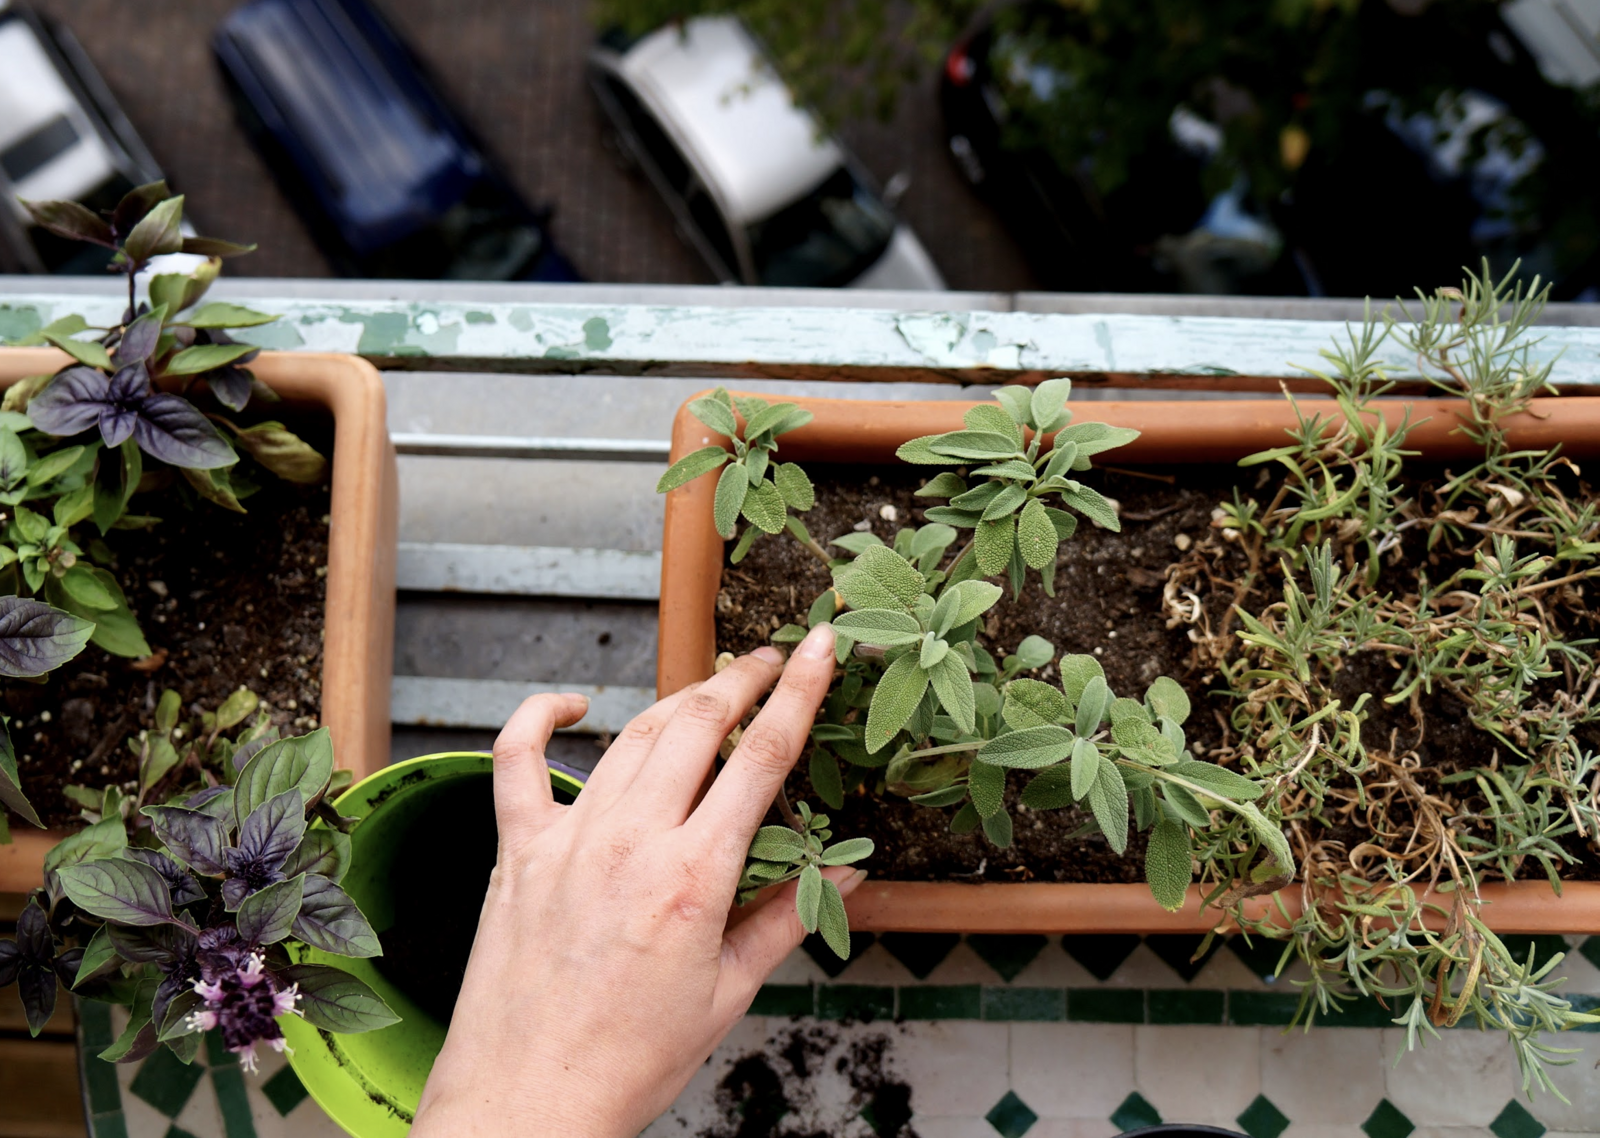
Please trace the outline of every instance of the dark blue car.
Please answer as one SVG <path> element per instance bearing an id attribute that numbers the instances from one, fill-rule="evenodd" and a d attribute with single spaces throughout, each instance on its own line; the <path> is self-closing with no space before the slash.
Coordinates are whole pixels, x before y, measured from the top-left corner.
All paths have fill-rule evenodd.
<path id="1" fill-rule="evenodd" d="M 427 77 L 417 59 L 383 17 L 364 0 L 255 0 L 232 13 L 218 28 L 212 42 L 241 121 L 282 186 L 339 272 L 351 276 L 388 278 L 573 281 L 579 276 L 549 237 L 546 211 L 527 204 Z"/>

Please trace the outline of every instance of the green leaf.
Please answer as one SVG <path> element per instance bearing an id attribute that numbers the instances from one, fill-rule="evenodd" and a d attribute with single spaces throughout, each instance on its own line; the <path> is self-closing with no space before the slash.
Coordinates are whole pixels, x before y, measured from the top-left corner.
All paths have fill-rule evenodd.
<path id="1" fill-rule="evenodd" d="M 829 948 L 841 959 L 848 959 L 850 952 L 850 937 L 847 914 L 842 896 L 833 880 L 822 878 L 821 883 L 821 893 L 817 921 L 818 929 Z"/>
<path id="2" fill-rule="evenodd" d="M 1059 543 L 1056 530 L 1041 499 L 1035 498 L 1028 501 L 1018 520 L 1017 531 L 1017 543 L 1025 563 L 1036 571 L 1055 560 Z"/>
<path id="3" fill-rule="evenodd" d="M 1021 796 L 1022 803 L 1034 810 L 1058 809 L 1070 806 L 1075 800 L 1071 787 L 1071 764 L 1062 763 L 1045 769 L 1032 779 L 1024 789 Z"/>
<path id="4" fill-rule="evenodd" d="M 910 562 L 885 546 L 879 545 L 866 548 L 848 565 L 834 570 L 834 585 L 847 605 L 853 609 L 890 609 L 909 610 L 918 597 L 922 596 L 926 587 L 926 579 Z"/>
<path id="5" fill-rule="evenodd" d="M 823 865 L 832 866 L 852 864 L 866 858 L 874 852 L 875 844 L 871 839 L 858 837 L 844 840 L 826 847 L 822 852 L 821 859 Z"/>
<path id="6" fill-rule="evenodd" d="M 907 801 L 931 808 L 943 807 L 962 802 L 967 798 L 967 787 L 957 784 L 933 791 L 912 795 Z"/>
<path id="7" fill-rule="evenodd" d="M 0 428 L 0 489 L 8 491 L 14 489 L 22 483 L 27 473 L 28 458 L 26 449 L 15 431 L 9 427 Z"/>
<path id="8" fill-rule="evenodd" d="M 135 1051 L 145 1054 L 156 1046 L 156 1029 L 152 1022 L 154 996 L 159 983 L 155 977 L 141 979 L 134 989 L 129 1006 L 129 1020 L 116 1040 L 96 1056 L 101 1060 L 110 1063 L 119 1063 Z"/>
<path id="9" fill-rule="evenodd" d="M 1020 447 L 1022 440 L 1020 428 L 1003 407 L 997 404 L 978 404 L 969 409 L 963 416 L 963 421 L 970 430 L 977 432 L 990 432 L 1010 438 L 1015 446 Z M 1030 466 L 1029 475 L 1033 474 Z"/>
<path id="10" fill-rule="evenodd" d="M 923 514 L 928 521 L 951 525 L 957 528 L 972 529 L 980 522 L 980 513 L 945 506 L 928 508 Z"/>
<path id="11" fill-rule="evenodd" d="M 1087 736 L 1095 734 L 1114 700 L 1103 676 L 1091 677 L 1081 690 L 1076 702 L 1075 723 L 1077 734 Z"/>
<path id="12" fill-rule="evenodd" d="M 688 405 L 688 409 L 692 415 L 708 428 L 732 439 L 738 437 L 738 425 L 730 402 L 713 394 L 692 400 Z"/>
<path id="13" fill-rule="evenodd" d="M 233 802 L 236 824 L 241 825 L 252 812 L 271 798 L 293 789 L 298 790 L 308 806 L 316 802 L 332 776 L 333 755 L 327 727 L 307 735 L 280 740 L 270 744 L 252 757 L 241 772 L 235 785 Z"/>
<path id="14" fill-rule="evenodd" d="M 166 363 L 161 372 L 166 375 L 185 375 L 198 374 L 222 367 L 257 349 L 253 344 L 205 344 L 183 349 L 172 356 Z"/>
<path id="15" fill-rule="evenodd" d="M 919 663 L 922 668 L 930 673 L 944 661 L 951 651 L 948 643 L 929 633 L 923 638 L 919 652 Z M 960 665 L 965 675 L 965 663 Z"/>
<path id="16" fill-rule="evenodd" d="M 743 464 L 735 462 L 724 468 L 716 486 L 713 509 L 713 517 L 716 530 L 724 539 L 731 538 L 749 490 L 748 472 Z"/>
<path id="17" fill-rule="evenodd" d="M 770 462 L 770 452 L 762 447 L 751 447 L 747 451 L 743 461 L 748 475 L 748 479 L 752 487 L 759 485 L 765 476 Z"/>
<path id="18" fill-rule="evenodd" d="M 1237 801 L 1254 801 L 1262 795 L 1264 788 L 1258 783 L 1234 771 L 1209 763 L 1189 760 L 1180 762 L 1170 769 L 1174 775 L 1202 786 L 1208 791 L 1221 798 Z"/>
<path id="19" fill-rule="evenodd" d="M 149 657 L 151 650 L 128 606 L 122 590 L 110 573 L 97 567 L 87 567 L 87 570 L 115 602 L 111 609 L 91 609 L 80 604 L 61 589 L 61 606 L 79 617 L 93 622 L 94 629 L 89 642 L 114 655 L 134 659 Z"/>
<path id="20" fill-rule="evenodd" d="M 915 496 L 949 498 L 967 492 L 967 484 L 960 476 L 949 470 L 939 473 L 914 492 Z"/>
<path id="21" fill-rule="evenodd" d="M 1072 754 L 1075 740 L 1070 732 L 1059 726 L 1045 725 L 1025 728 L 1003 734 L 985 744 L 978 752 L 978 759 L 1000 766 L 1022 769 L 1040 769 L 1060 762 Z"/>
<path id="22" fill-rule="evenodd" d="M 796 912 L 806 933 L 817 932 L 824 880 L 817 866 L 807 864 L 799 875 L 796 899 Z"/>
<path id="23" fill-rule="evenodd" d="M 53 509 L 54 523 L 63 529 L 69 529 L 87 519 L 94 513 L 95 489 L 92 484 L 86 484 L 62 495 L 56 502 Z"/>
<path id="24" fill-rule="evenodd" d="M 769 534 L 781 533 L 785 528 L 786 506 L 782 495 L 772 481 L 764 480 L 754 485 L 744 497 L 741 509 L 742 515 L 755 526 Z"/>
<path id="25" fill-rule="evenodd" d="M 908 654 L 899 658 L 886 669 L 873 695 L 869 710 L 865 741 L 869 753 L 877 752 L 887 745 L 911 718 L 929 685 L 929 675 L 921 668 L 916 655 Z"/>
<path id="26" fill-rule="evenodd" d="M 825 804 L 834 809 L 842 809 L 844 804 L 844 792 L 842 775 L 837 761 L 831 753 L 822 747 L 815 747 L 812 752 L 808 765 L 808 773 L 813 790 Z"/>
<path id="27" fill-rule="evenodd" d="M 956 835 L 970 833 L 980 825 L 982 820 L 974 805 L 969 801 L 960 808 L 951 818 L 949 825 L 949 833 Z"/>
<path id="28" fill-rule="evenodd" d="M 400 1017 L 391 1010 L 379 995 L 359 979 L 336 968 L 314 964 L 292 964 L 280 973 L 288 983 L 297 985 L 301 999 L 297 1007 L 308 1024 L 321 1030 L 343 1033 L 356 1033 L 380 1029 L 401 1021 Z"/>
<path id="29" fill-rule="evenodd" d="M 177 724 L 181 709 L 181 697 L 175 689 L 168 688 L 164 690 L 159 700 L 156 711 L 156 726 L 158 731 L 165 732 L 171 731 Z"/>
<path id="30" fill-rule="evenodd" d="M 808 476 L 798 464 L 784 463 L 776 466 L 773 471 L 772 478 L 787 505 L 797 511 L 804 512 L 812 509 L 815 504 L 815 495 L 814 488 Z"/>
<path id="31" fill-rule="evenodd" d="M 222 329 L 258 326 L 274 322 L 280 318 L 276 315 L 265 314 L 240 306 L 223 302 L 212 302 L 200 308 L 183 323 L 195 328 L 218 328 Z"/>
<path id="32" fill-rule="evenodd" d="M 1265 848 L 1269 859 L 1252 870 L 1252 877 L 1257 881 L 1262 881 L 1275 877 L 1291 877 L 1295 871 L 1295 858 L 1286 838 L 1254 803 L 1239 803 L 1233 809 L 1244 820 L 1255 838 Z"/>
<path id="33" fill-rule="evenodd" d="M 1187 828 L 1180 823 L 1163 816 L 1155 823 L 1148 840 L 1145 865 L 1146 880 L 1157 903 L 1170 912 L 1178 912 L 1183 906 L 1192 876 L 1192 856 Z"/>
<path id="34" fill-rule="evenodd" d="M 1029 670 L 1042 667 L 1050 663 L 1055 653 L 1054 644 L 1037 635 L 1029 635 L 1022 640 L 1013 656 L 1019 662 L 1018 666 L 1020 670 Z"/>
<path id="35" fill-rule="evenodd" d="M 982 520 L 988 522 L 1007 517 L 1015 513 L 1027 499 L 1026 491 L 1022 487 L 1014 485 L 1004 485 L 994 497 L 985 507 L 981 515 Z"/>
<path id="36" fill-rule="evenodd" d="M 1174 680 L 1165 676 L 1161 676 L 1151 683 L 1145 694 L 1145 702 L 1156 715 L 1170 719 L 1174 722 L 1180 724 L 1186 721 L 1191 712 L 1190 700 L 1183 688 Z"/>
<path id="37" fill-rule="evenodd" d="M 1062 679 L 1062 688 L 1069 702 L 1076 706 L 1089 682 L 1096 677 L 1104 679 L 1104 672 L 1102 667 L 1094 656 L 1086 654 L 1063 655 L 1059 663 Z"/>
<path id="38" fill-rule="evenodd" d="M 756 526 L 747 526 L 729 557 L 730 563 L 737 565 L 742 561 L 756 540 L 763 534 Z"/>
<path id="39" fill-rule="evenodd" d="M 981 521 L 976 525 L 975 548 L 978 566 L 984 576 L 991 576 L 1005 571 L 1009 564 L 1015 544 L 1015 518 L 1009 514 L 994 520 Z"/>
<path id="40" fill-rule="evenodd" d="M 785 402 L 767 406 L 748 418 L 744 435 L 745 441 L 753 443 L 761 435 L 773 430 L 781 425 L 784 430 L 791 430 L 810 421 L 811 416 L 809 412 L 801 412 L 795 403 Z M 798 413 L 806 415 L 805 420 L 791 424 L 789 420 Z"/>
<path id="41" fill-rule="evenodd" d="M 1015 729 L 1064 724 L 1071 716 L 1072 710 L 1064 695 L 1052 685 L 1029 678 L 1021 678 L 1009 682 L 1004 689 L 1004 701 L 1001 714 L 1007 725 Z"/>
<path id="42" fill-rule="evenodd" d="M 748 857 L 766 861 L 781 862 L 793 862 L 805 857 L 806 847 L 803 838 L 791 827 L 780 825 L 762 826 L 757 832 L 748 851 Z"/>
<path id="43" fill-rule="evenodd" d="M 119 818 L 108 818 L 70 834 L 59 842 L 46 853 L 43 865 L 47 881 L 61 869 L 93 860 L 110 858 L 127 848 L 127 835 L 123 820 Z"/>
<path id="44" fill-rule="evenodd" d="M 994 584 L 978 580 L 966 580 L 947 587 L 937 603 L 930 619 L 930 626 L 937 635 L 944 636 L 952 630 L 970 622 L 989 610 L 1003 596 L 1003 590 Z"/>
<path id="45" fill-rule="evenodd" d="M 1103 761 L 1098 764 L 1098 769 L 1088 797 L 1091 811 L 1113 850 L 1120 855 L 1126 849 L 1129 827 L 1129 812 L 1128 791 L 1115 763 Z"/>
<path id="46" fill-rule="evenodd" d="M 153 257 L 179 252 L 183 245 L 181 222 L 184 198 L 181 194 L 159 202 L 134 226 L 122 243 L 126 257 L 137 265 Z"/>
<path id="47" fill-rule="evenodd" d="M 1106 761 L 1100 754 L 1099 749 L 1093 741 L 1082 737 L 1075 739 L 1071 753 L 1071 787 L 1075 800 L 1082 800 L 1089 794 L 1099 774 L 1099 769 Z"/>
<path id="48" fill-rule="evenodd" d="M 1001 849 L 1009 848 L 1013 840 L 1013 821 L 1008 813 L 1001 811 L 982 820 L 982 826 L 985 834 L 992 844 Z"/>
<path id="49" fill-rule="evenodd" d="M 154 786 L 181 761 L 176 749 L 165 735 L 152 735 L 148 739 L 149 752 L 140 769 L 139 781 L 142 788 L 148 789 Z"/>
<path id="50" fill-rule="evenodd" d="M 968 775 L 968 793 L 981 818 L 987 818 L 1002 810 L 1005 787 L 1005 768 L 980 760 L 971 763 Z"/>
<path id="51" fill-rule="evenodd" d="M 953 461 L 950 457 L 933 450 L 931 445 L 945 436 L 931 435 L 910 440 L 897 448 L 896 457 L 907 463 L 925 465 L 954 465 Z"/>
<path id="52" fill-rule="evenodd" d="M 1064 427 L 1057 434 L 1057 446 L 1063 441 L 1070 441 L 1076 444 L 1080 458 L 1122 446 L 1138 438 L 1141 433 L 1136 429 L 1112 426 L 1098 422 L 1086 422 Z"/>
<path id="53" fill-rule="evenodd" d="M 665 493 L 720 467 L 734 456 L 720 446 L 707 446 L 678 459 L 663 473 L 656 487 L 656 493 Z"/>
<path id="54" fill-rule="evenodd" d="M 832 620 L 835 628 L 849 633 L 857 642 L 882 647 L 910 646 L 923 638 L 923 631 L 917 619 L 904 611 L 877 608 L 850 611 L 839 615 Z"/>
<path id="55" fill-rule="evenodd" d="M 947 653 L 926 672 L 942 707 L 951 717 L 962 732 L 970 733 L 976 730 L 974 686 L 964 662 L 955 653 Z"/>
<path id="56" fill-rule="evenodd" d="M 1012 421 L 1019 425 L 1033 426 L 1032 411 L 1032 389 L 1021 385 L 1004 385 L 995 390 L 994 397 Z"/>
<path id="57" fill-rule="evenodd" d="M 241 513 L 246 512 L 234 491 L 229 471 L 223 468 L 199 469 L 184 467 L 181 472 L 188 484 L 205 499 L 234 512 Z"/>
<path id="58" fill-rule="evenodd" d="M 1115 509 L 1110 502 L 1097 492 L 1087 487 L 1081 487 L 1076 490 L 1063 490 L 1060 495 L 1067 504 L 1077 509 L 1097 524 L 1114 532 L 1121 532 L 1120 520 Z"/>
<path id="59" fill-rule="evenodd" d="M 1170 810 L 1181 819 L 1198 830 L 1205 830 L 1212 824 L 1209 812 L 1198 799 L 1184 788 L 1165 781 L 1160 788 Z"/>
<path id="60" fill-rule="evenodd" d="M 66 352 L 78 362 L 103 371 L 113 371 L 114 367 L 105 347 L 97 342 L 77 340 L 67 336 L 46 331 L 42 334 L 48 342 Z"/>
<path id="61" fill-rule="evenodd" d="M 996 460 L 1009 458 L 1014 456 L 1021 457 L 1020 444 L 1010 435 L 996 432 L 967 430 L 948 433 L 931 439 L 928 445 L 933 452 L 951 458 L 975 460 Z"/>
<path id="62" fill-rule="evenodd" d="M 22 792 L 14 748 L 4 722 L 0 719 L 0 807 L 14 811 L 31 825 L 42 828 L 43 824 L 32 806 Z M 4 818 L 4 809 L 0 809 L 0 818 Z"/>
<path id="63" fill-rule="evenodd" d="M 1071 391 L 1071 379 L 1057 378 L 1044 381 L 1034 388 L 1031 399 L 1031 414 L 1034 424 L 1041 433 L 1049 433 L 1063 427 L 1072 418 L 1066 407 Z"/>
<path id="64" fill-rule="evenodd" d="M 298 484 L 318 484 L 327 476 L 328 462 L 319 452 L 280 422 L 268 421 L 236 430 L 234 441 L 259 464 L 286 481 Z"/>
<path id="65" fill-rule="evenodd" d="M 934 566 L 925 563 L 923 559 L 936 555 L 941 556 L 958 537 L 957 530 L 947 525 L 936 523 L 930 523 L 917 528 L 911 540 L 910 556 L 918 563 L 919 569 L 927 570 Z"/>
<path id="66" fill-rule="evenodd" d="M 72 600 L 85 608 L 101 612 L 117 608 L 117 599 L 95 575 L 91 566 L 79 564 L 69 569 L 60 579 L 61 586 Z"/>
<path id="67" fill-rule="evenodd" d="M 70 987 L 75 988 L 93 977 L 100 971 L 119 959 L 115 946 L 111 943 L 108 927 L 103 925 L 95 931 L 86 947 Z"/>
<path id="68" fill-rule="evenodd" d="M 85 451 L 83 446 L 74 446 L 65 448 L 37 458 L 27 471 L 25 480 L 29 486 L 42 486 L 65 472 L 75 464 Z"/>

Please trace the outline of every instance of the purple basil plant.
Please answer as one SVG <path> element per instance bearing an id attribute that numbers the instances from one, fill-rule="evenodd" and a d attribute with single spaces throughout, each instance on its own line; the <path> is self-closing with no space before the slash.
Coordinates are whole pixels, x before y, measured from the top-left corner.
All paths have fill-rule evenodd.
<path id="1" fill-rule="evenodd" d="M 186 1063 L 194 1057 L 203 1034 L 214 1030 L 247 1070 L 255 1070 L 259 1048 L 285 1049 L 282 1018 L 297 1015 L 321 1030 L 363 1032 L 399 1022 L 378 994 L 343 969 L 301 960 L 306 948 L 356 959 L 380 955 L 378 936 L 340 883 L 350 865 L 352 820 L 339 817 L 324 800 L 333 774 L 333 758 L 326 728 L 307 735 L 273 742 L 247 760 L 232 786 L 217 785 L 164 805 L 148 806 L 126 821 L 117 813 L 61 841 L 47 857 L 45 886 L 32 895 L 18 920 L 17 939 L 0 941 L 0 984 L 17 983 L 29 1026 L 36 1035 L 54 1011 L 60 985 L 80 997 L 128 1005 L 132 1016 L 124 1032 L 100 1057 L 113 1062 L 137 1062 L 165 1043 Z"/>

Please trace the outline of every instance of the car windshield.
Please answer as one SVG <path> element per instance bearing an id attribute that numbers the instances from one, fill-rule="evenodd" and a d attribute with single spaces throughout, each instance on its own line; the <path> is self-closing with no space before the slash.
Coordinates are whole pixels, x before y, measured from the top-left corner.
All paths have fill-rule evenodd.
<path id="1" fill-rule="evenodd" d="M 446 210 L 436 221 L 377 251 L 363 263 L 365 275 L 374 277 L 474 280 L 517 280 L 543 250 L 543 236 L 538 226 L 492 189 L 480 185 L 469 192 L 467 198 Z"/>
<path id="2" fill-rule="evenodd" d="M 854 178 L 847 168 L 841 167 L 810 193 L 764 221 L 751 225 L 748 230 L 757 281 L 766 286 L 820 287 L 844 285 L 860 275 L 881 256 L 893 233 L 895 221 L 887 206 Z"/>

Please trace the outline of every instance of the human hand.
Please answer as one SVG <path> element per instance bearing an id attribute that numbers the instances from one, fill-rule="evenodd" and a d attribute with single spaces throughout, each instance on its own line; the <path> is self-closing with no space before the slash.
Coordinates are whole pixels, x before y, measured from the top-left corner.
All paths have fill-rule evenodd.
<path id="1" fill-rule="evenodd" d="M 748 1007 L 763 980 L 802 940 L 792 881 L 728 918 L 749 844 L 805 743 L 833 673 L 833 632 L 823 625 L 807 635 L 785 667 L 776 648 L 758 648 L 704 683 L 657 703 L 620 733 L 572 806 L 554 803 L 543 752 L 554 729 L 577 722 L 588 706 L 581 696 L 534 696 L 522 705 L 496 740 L 494 778 L 499 851 L 451 1028 L 421 1098 L 413 1136 L 560 1135 L 564 1138 L 627 1138 L 664 1111 Z M 722 741 L 781 673 L 782 678 L 703 797 L 699 797 Z M 866 874 L 840 866 L 824 871 L 847 895 Z"/>

